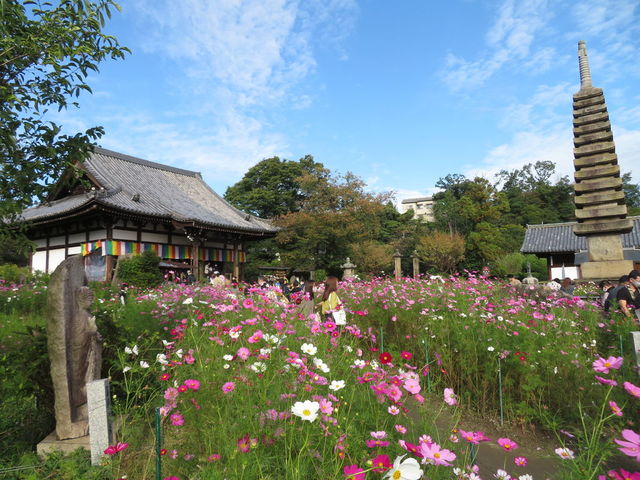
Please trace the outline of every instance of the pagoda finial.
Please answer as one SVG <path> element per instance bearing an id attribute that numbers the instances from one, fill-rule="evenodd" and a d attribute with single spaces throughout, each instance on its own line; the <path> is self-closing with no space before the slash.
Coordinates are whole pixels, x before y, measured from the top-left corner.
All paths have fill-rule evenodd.
<path id="1" fill-rule="evenodd" d="M 585 41 L 582 40 L 578 42 L 578 53 L 579 65 L 581 84 L 581 89 L 590 88 L 592 87 L 592 82 Z"/>

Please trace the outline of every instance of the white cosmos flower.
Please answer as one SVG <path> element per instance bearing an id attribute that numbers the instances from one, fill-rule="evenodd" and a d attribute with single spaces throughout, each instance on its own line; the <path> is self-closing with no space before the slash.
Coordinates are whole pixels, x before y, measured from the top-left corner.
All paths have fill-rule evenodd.
<path id="1" fill-rule="evenodd" d="M 320 406 L 318 402 L 307 400 L 303 402 L 296 402 L 291 408 L 292 413 L 297 416 L 304 420 L 312 422 L 317 418 Z"/>
<path id="2" fill-rule="evenodd" d="M 230 364 L 224 364 L 223 367 L 224 369 L 228 369 L 230 368 Z"/>
<path id="3" fill-rule="evenodd" d="M 164 354 L 161 353 L 156 355 L 156 361 L 162 364 L 163 365 L 167 365 L 168 363 L 167 356 Z"/>
<path id="4" fill-rule="evenodd" d="M 574 452 L 571 450 L 565 447 L 566 448 L 558 448 L 554 450 L 555 452 L 560 458 L 565 459 L 574 459 Z"/>
<path id="5" fill-rule="evenodd" d="M 265 363 L 263 362 L 254 362 L 250 367 L 253 371 L 257 373 L 264 372 L 266 369 L 267 368 Z"/>
<path id="6" fill-rule="evenodd" d="M 181 349 L 180 349 L 175 352 L 178 357 L 181 358 L 182 358 L 183 354 L 183 350 Z"/>
<path id="7" fill-rule="evenodd" d="M 232 361 L 233 359 L 233 355 L 227 354 L 223 356 L 223 359 L 226 361 Z"/>
<path id="8" fill-rule="evenodd" d="M 486 349 L 490 352 L 492 352 L 496 349 L 492 346 L 490 346 Z"/>
<path id="9" fill-rule="evenodd" d="M 129 348 L 131 347 L 126 346 L 124 350 L 126 354 L 132 355 L 130 354 L 137 355 L 138 355 L 138 348 L 137 344 L 133 346 L 135 347 Z"/>
<path id="10" fill-rule="evenodd" d="M 309 355 L 315 355 L 317 352 L 317 346 L 316 348 L 313 344 L 307 343 L 305 343 L 301 345 L 301 351 Z"/>
<path id="11" fill-rule="evenodd" d="M 333 391 L 337 391 L 345 387 L 345 381 L 343 380 L 334 381 L 336 380 L 332 381 L 329 387 L 329 389 Z"/>
<path id="12" fill-rule="evenodd" d="M 147 369 L 145 368 L 149 368 L 149 364 L 145 361 L 140 361 L 140 365 L 141 367 Z"/>
<path id="13" fill-rule="evenodd" d="M 232 339 L 236 339 L 239 338 L 240 334 L 240 331 L 231 331 L 230 333 L 229 331 L 229 335 Z"/>
<path id="14" fill-rule="evenodd" d="M 394 480 L 419 480 L 423 474 L 422 468 L 421 470 L 418 463 L 414 458 L 408 458 L 402 462 L 404 455 L 396 458 L 392 467 L 385 475 L 383 478 L 388 478 Z"/>
<path id="15" fill-rule="evenodd" d="M 168 347 L 173 346 L 174 342 L 169 342 L 163 339 L 162 342 L 165 347 Z"/>
<path id="16" fill-rule="evenodd" d="M 129 366 L 125 366 L 123 369 L 123 373 L 125 373 L 129 371 L 130 369 L 131 371 L 131 367 Z"/>
<path id="17" fill-rule="evenodd" d="M 193 303 L 193 298 L 189 298 L 185 299 L 182 303 L 185 305 L 188 305 Z"/>
<path id="18" fill-rule="evenodd" d="M 318 358 L 314 358 L 313 360 L 314 366 L 320 370 L 324 373 L 329 373 L 330 371 L 329 367 L 328 366 L 322 359 Z"/>

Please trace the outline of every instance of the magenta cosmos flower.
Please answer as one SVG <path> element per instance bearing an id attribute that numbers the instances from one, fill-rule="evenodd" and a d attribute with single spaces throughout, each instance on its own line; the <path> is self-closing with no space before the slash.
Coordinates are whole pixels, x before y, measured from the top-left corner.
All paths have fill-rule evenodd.
<path id="1" fill-rule="evenodd" d="M 235 383 L 233 382 L 226 382 L 221 387 L 224 394 L 227 394 L 231 392 L 235 389 Z"/>
<path id="2" fill-rule="evenodd" d="M 507 438 L 499 438 L 497 441 L 498 445 L 499 445 L 506 451 L 510 451 L 514 450 L 518 448 L 518 444 L 515 442 Z"/>
<path id="3" fill-rule="evenodd" d="M 125 443 L 119 442 L 115 445 L 114 445 L 107 447 L 104 451 L 105 454 L 110 455 L 114 455 L 119 452 L 122 451 L 128 447 L 128 443 Z"/>
<path id="4" fill-rule="evenodd" d="M 621 433 L 624 440 L 615 439 L 615 442 L 622 447 L 618 449 L 627 456 L 634 457 L 640 463 L 640 435 L 632 430 L 626 429 L 621 431 Z"/>
<path id="5" fill-rule="evenodd" d="M 622 365 L 623 361 L 623 357 L 615 357 L 611 356 L 606 359 L 600 357 L 592 363 L 595 372 L 607 374 L 610 372 L 610 369 L 619 369 Z"/>
<path id="6" fill-rule="evenodd" d="M 364 470 L 357 465 L 351 465 L 345 466 L 343 470 L 347 480 L 365 480 L 365 475 Z"/>

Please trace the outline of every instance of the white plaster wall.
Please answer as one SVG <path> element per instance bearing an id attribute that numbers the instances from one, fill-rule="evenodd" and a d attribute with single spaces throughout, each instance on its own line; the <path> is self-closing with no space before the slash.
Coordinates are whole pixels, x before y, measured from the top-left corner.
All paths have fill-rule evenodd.
<path id="1" fill-rule="evenodd" d="M 86 234 L 84 233 L 77 233 L 73 234 L 69 234 L 69 243 L 84 243 L 86 240 Z"/>
<path id="2" fill-rule="evenodd" d="M 173 235 L 172 238 L 172 244 L 177 245 L 191 245 L 191 243 L 187 237 L 183 236 Z"/>
<path id="3" fill-rule="evenodd" d="M 137 232 L 133 231 L 123 230 L 117 229 L 113 229 L 113 238 L 114 240 L 137 241 Z"/>
<path id="4" fill-rule="evenodd" d="M 45 272 L 46 270 L 46 251 L 40 251 L 34 253 L 32 257 L 32 272 L 38 271 Z"/>
<path id="5" fill-rule="evenodd" d="M 66 245 L 66 240 L 64 236 L 59 236 L 55 237 L 51 237 L 49 240 L 49 245 L 52 246 Z"/>
<path id="6" fill-rule="evenodd" d="M 55 249 L 49 250 L 49 268 L 48 273 L 52 273 L 56 268 L 65 258 L 65 253 L 66 253 L 64 248 L 60 249 Z"/>
<path id="7" fill-rule="evenodd" d="M 69 256 L 79 254 L 81 254 L 81 247 L 79 246 L 75 246 L 73 247 L 69 247 L 67 250 Z"/>
<path id="8" fill-rule="evenodd" d="M 168 244 L 168 234 L 142 232 L 141 237 L 142 242 L 151 243 L 157 243 Z"/>
<path id="9" fill-rule="evenodd" d="M 103 230 L 99 230 L 93 231 L 89 233 L 89 237 L 90 241 L 101 240 L 106 238 L 107 233 L 105 229 L 101 229 Z"/>

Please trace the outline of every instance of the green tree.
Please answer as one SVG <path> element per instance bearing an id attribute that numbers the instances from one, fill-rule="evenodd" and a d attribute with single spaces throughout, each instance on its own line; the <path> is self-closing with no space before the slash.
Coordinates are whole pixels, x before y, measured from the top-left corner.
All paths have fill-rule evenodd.
<path id="1" fill-rule="evenodd" d="M 436 231 L 422 237 L 418 241 L 416 249 L 419 258 L 438 272 L 447 273 L 454 273 L 459 263 L 464 259 L 465 249 L 465 241 L 463 236 L 459 234 L 450 234 L 440 231 Z"/>
<path id="2" fill-rule="evenodd" d="M 318 178 L 326 178 L 328 172 L 321 163 L 315 162 L 310 154 L 296 161 L 292 161 L 275 157 L 265 159 L 249 169 L 241 180 L 227 189 L 224 196 L 227 201 L 242 210 L 262 218 L 271 218 L 300 210 L 306 194 L 301 188 L 299 180 L 303 175 L 312 175 Z"/>
<path id="3" fill-rule="evenodd" d="M 65 168 L 86 155 L 92 145 L 103 133 L 102 127 L 95 127 L 74 135 L 62 134 L 62 126 L 50 121 L 49 109 L 60 110 L 79 105 L 77 99 L 82 92 L 92 92 L 87 82 L 89 75 L 98 71 L 98 64 L 106 59 L 122 59 L 129 50 L 119 45 L 117 39 L 102 32 L 106 18 L 110 17 L 113 9 L 119 10 L 119 6 L 111 0 L 60 0 L 55 2 L 0 0 L 0 153 L 2 160 L 0 167 L 0 231 L 9 232 L 8 226 L 24 208 L 30 205 L 34 199 L 44 199 Z"/>
<path id="4" fill-rule="evenodd" d="M 628 208 L 629 215 L 640 215 L 640 185 L 632 183 L 632 177 L 631 172 L 627 172 L 621 176 L 623 183 L 623 189 L 625 193 L 625 201 Z"/>
<path id="5" fill-rule="evenodd" d="M 390 193 L 374 194 L 366 192 L 364 181 L 350 173 L 340 176 L 326 175 L 322 177 L 309 173 L 299 178 L 303 199 L 299 210 L 278 217 L 276 224 L 282 228 L 276 238 L 281 250 L 282 263 L 292 267 L 312 269 L 323 269 L 332 274 L 341 274 L 340 266 L 351 253 L 350 245 L 367 240 L 375 240 L 381 235 L 383 220 L 383 213 L 386 204 L 391 197 Z"/>

